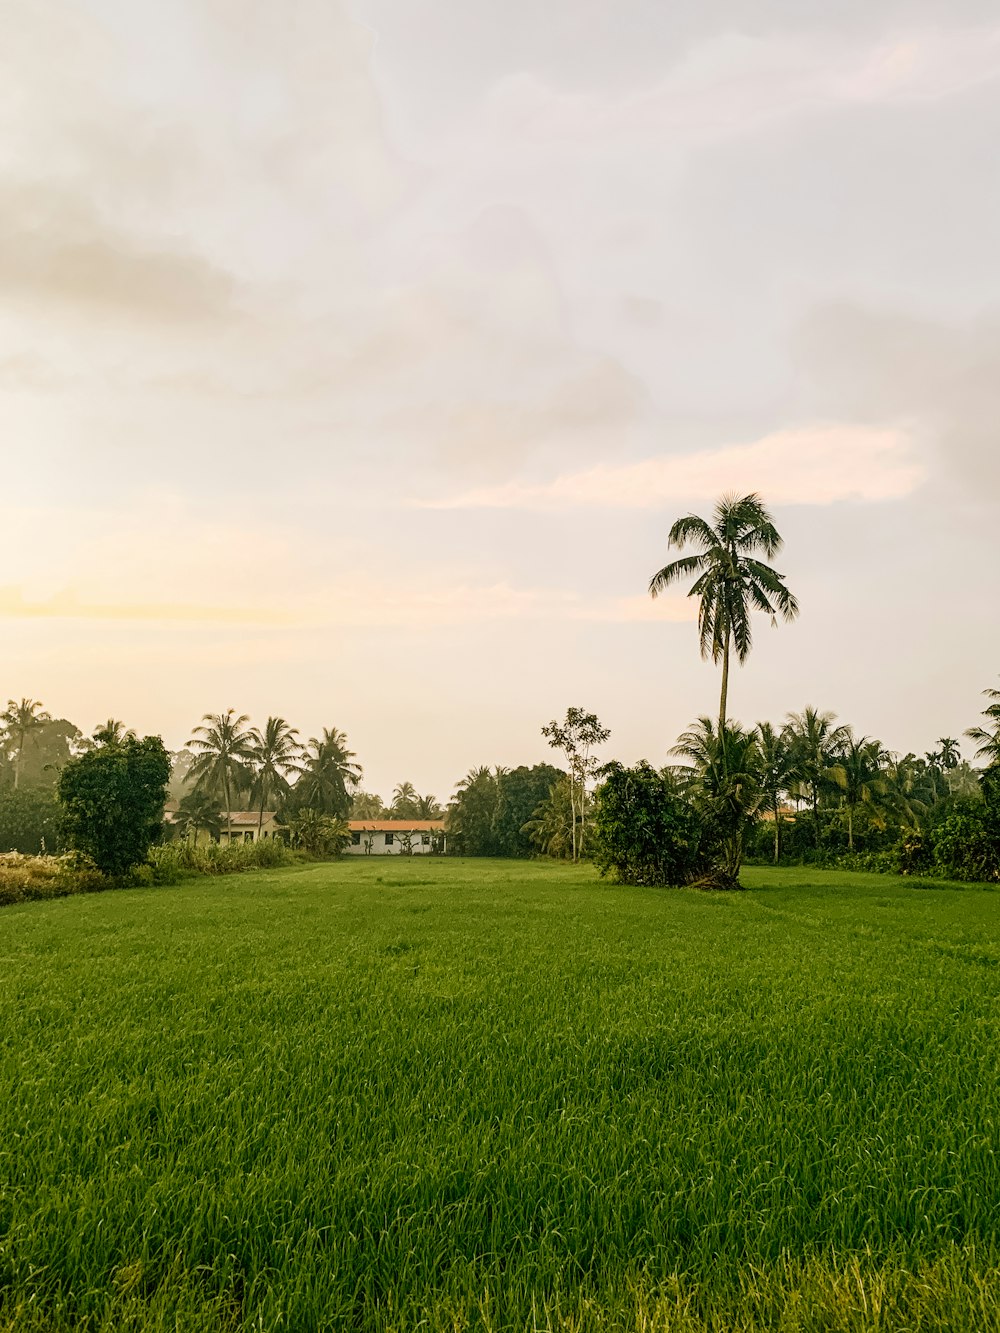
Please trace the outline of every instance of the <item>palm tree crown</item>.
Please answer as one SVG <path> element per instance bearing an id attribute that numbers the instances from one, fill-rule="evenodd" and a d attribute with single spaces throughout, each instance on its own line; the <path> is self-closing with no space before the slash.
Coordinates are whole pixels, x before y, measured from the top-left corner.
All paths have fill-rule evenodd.
<path id="1" fill-rule="evenodd" d="M 677 581 L 696 575 L 687 596 L 699 598 L 699 637 L 702 656 L 722 663 L 722 683 L 719 720 L 720 729 L 725 727 L 730 656 L 732 649 L 742 665 L 752 648 L 752 610 L 765 611 L 774 625 L 779 614 L 788 622 L 798 614 L 798 602 L 785 585 L 784 576 L 757 558 L 758 552 L 771 559 L 783 546 L 770 514 L 757 494 L 743 496 L 725 495 L 717 502 L 711 523 L 693 513 L 676 521 L 669 532 L 668 545 L 682 550 L 688 543 L 701 549 L 675 560 L 654 574 L 648 588 L 654 598 Z"/>
<path id="2" fill-rule="evenodd" d="M 289 789 L 288 775 L 295 770 L 302 749 L 297 740 L 298 732 L 281 717 L 269 717 L 262 732 L 255 727 L 250 733 L 250 761 L 253 772 L 251 799 L 254 808 L 258 809 L 258 839 L 263 823 L 263 813 L 268 802 L 285 795 Z"/>
<path id="3" fill-rule="evenodd" d="M 985 759 L 988 765 L 1000 764 L 1000 690 L 988 687 L 982 694 L 991 701 L 981 714 L 987 719 L 991 727 L 976 726 L 967 730 L 964 735 L 977 743 L 976 757 Z"/>
<path id="4" fill-rule="evenodd" d="M 196 756 L 188 773 L 197 790 L 221 795 L 224 802 L 227 830 L 231 834 L 231 819 L 234 793 L 249 786 L 252 779 L 250 764 L 253 752 L 252 733 L 246 728 L 250 720 L 247 714 L 236 715 L 231 707 L 225 713 L 204 715 L 202 724 L 195 728 L 187 747 L 194 751 Z"/>
<path id="5" fill-rule="evenodd" d="M 351 808 L 351 795 L 360 785 L 363 770 L 355 761 L 355 754 L 347 748 L 347 735 L 335 728 L 324 728 L 321 737 L 310 737 L 305 752 L 305 761 L 299 766 L 300 777 L 295 787 L 296 805 L 340 818 L 346 817 Z"/>
<path id="6" fill-rule="evenodd" d="M 15 751 L 14 768 L 14 787 L 18 788 L 22 770 L 25 746 L 29 735 L 46 723 L 52 720 L 50 714 L 44 710 L 40 702 L 23 697 L 19 702 L 12 699 L 8 701 L 7 709 L 0 715 L 0 725 L 5 730 L 7 743 L 13 745 Z"/>

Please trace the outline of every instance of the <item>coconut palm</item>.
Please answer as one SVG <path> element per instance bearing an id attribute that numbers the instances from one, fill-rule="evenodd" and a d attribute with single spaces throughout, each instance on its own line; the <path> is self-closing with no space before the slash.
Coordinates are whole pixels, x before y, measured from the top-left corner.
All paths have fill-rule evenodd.
<path id="1" fill-rule="evenodd" d="M 121 744 L 126 738 L 135 736 L 135 731 L 126 728 L 125 723 L 119 719 L 109 718 L 96 728 L 91 739 L 91 744 L 95 747 Z"/>
<path id="2" fill-rule="evenodd" d="M 262 732 L 255 727 L 250 734 L 250 762 L 253 774 L 250 796 L 253 808 L 258 808 L 258 840 L 261 835 L 264 811 L 267 804 L 287 795 L 289 788 L 288 775 L 295 771 L 302 748 L 297 740 L 298 732 L 281 717 L 269 717 Z"/>
<path id="3" fill-rule="evenodd" d="M 781 798 L 795 778 L 795 758 L 791 735 L 787 727 L 778 731 L 769 723 L 760 723 L 756 730 L 759 764 L 759 781 L 766 804 L 772 815 L 774 826 L 774 864 L 779 863 L 781 851 Z"/>
<path id="4" fill-rule="evenodd" d="M 25 748 L 28 738 L 52 718 L 39 701 L 23 698 L 19 702 L 12 699 L 8 701 L 7 709 L 0 715 L 0 726 L 4 728 L 6 742 L 14 748 L 14 787 L 18 788 L 22 771 Z"/>
<path id="5" fill-rule="evenodd" d="M 413 782 L 405 781 L 400 783 L 394 788 L 390 810 L 390 815 L 395 818 L 416 818 L 419 798 Z"/>
<path id="6" fill-rule="evenodd" d="M 211 839 L 217 840 L 221 829 L 221 820 L 218 809 L 218 803 L 214 794 L 203 790 L 193 790 L 184 794 L 180 800 L 174 822 L 181 836 L 187 838 L 190 834 L 192 842 L 197 842 L 198 833 L 205 830 Z"/>
<path id="7" fill-rule="evenodd" d="M 820 848 L 820 820 L 819 809 L 821 792 L 833 781 L 831 769 L 847 736 L 848 728 L 835 725 L 835 713 L 828 711 L 822 712 L 808 705 L 802 712 L 788 714 L 788 729 L 792 745 L 795 776 L 801 792 L 810 804 L 813 818 L 815 847 Z"/>
<path id="8" fill-rule="evenodd" d="M 760 782 L 760 756 L 756 734 L 733 723 L 719 730 L 709 717 L 703 716 L 679 737 L 671 753 L 689 761 L 693 769 L 689 789 L 694 804 L 699 807 L 718 845 L 717 863 L 723 886 L 738 887 L 747 832 L 767 798 Z"/>
<path id="9" fill-rule="evenodd" d="M 756 557 L 759 551 L 770 560 L 784 544 L 765 505 L 757 494 L 744 496 L 724 495 L 716 505 L 711 523 L 693 513 L 676 521 L 670 531 L 667 546 L 682 549 L 689 544 L 700 548 L 695 554 L 678 558 L 658 571 L 651 580 L 648 589 L 654 598 L 674 583 L 696 574 L 687 596 L 699 598 L 698 620 L 701 655 L 723 665 L 718 730 L 725 731 L 730 660 L 733 650 L 740 665 L 745 661 L 752 647 L 751 611 L 764 611 L 775 625 L 779 613 L 788 622 L 798 614 L 798 602 L 785 585 L 783 576 Z"/>
<path id="10" fill-rule="evenodd" d="M 380 819 L 386 817 L 386 811 L 381 798 L 375 794 L 358 791 L 353 794 L 350 809 L 350 818 L 356 820 L 371 820 Z"/>
<path id="11" fill-rule="evenodd" d="M 960 744 L 956 738 L 939 738 L 938 743 L 937 759 L 942 769 L 946 771 L 954 770 L 961 761 Z"/>
<path id="12" fill-rule="evenodd" d="M 360 785 L 363 770 L 355 761 L 355 753 L 347 749 L 347 735 L 335 728 L 324 728 L 320 737 L 310 737 L 304 752 L 304 761 L 299 767 L 300 776 L 294 788 L 296 806 L 300 809 L 307 808 L 339 818 L 346 817 L 351 807 L 352 794 Z"/>
<path id="13" fill-rule="evenodd" d="M 431 820 L 440 819 L 443 814 L 442 808 L 434 795 L 428 794 L 417 798 L 416 807 L 416 818 L 424 820 Z"/>
<path id="14" fill-rule="evenodd" d="M 188 773 L 195 790 L 222 797 L 226 816 L 226 829 L 230 837 L 234 793 L 248 787 L 253 779 L 250 764 L 253 752 L 253 736 L 247 725 L 250 720 L 248 714 L 237 715 L 231 707 L 225 713 L 204 715 L 201 725 L 195 728 L 187 746 L 196 756 Z"/>
<path id="15" fill-rule="evenodd" d="M 976 757 L 987 761 L 988 766 L 1000 763 L 1000 690 L 988 688 L 982 694 L 991 701 L 982 712 L 982 716 L 987 719 L 992 729 L 986 727 L 978 726 L 966 730 L 965 736 L 977 743 Z"/>
<path id="16" fill-rule="evenodd" d="M 880 808 L 880 801 L 887 793 L 887 782 L 883 768 L 888 757 L 880 742 L 866 737 L 855 737 L 848 726 L 842 740 L 840 752 L 830 770 L 830 777 L 841 790 L 847 815 L 848 850 L 854 852 L 854 815 L 860 807 L 866 806 L 877 812 Z"/>

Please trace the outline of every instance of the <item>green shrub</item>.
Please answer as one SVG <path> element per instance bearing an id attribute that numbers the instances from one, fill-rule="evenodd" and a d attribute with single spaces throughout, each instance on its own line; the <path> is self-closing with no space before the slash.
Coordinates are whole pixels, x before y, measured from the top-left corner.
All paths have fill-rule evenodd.
<path id="1" fill-rule="evenodd" d="M 148 736 L 141 740 L 130 734 L 120 740 L 105 743 L 69 761 L 59 775 L 58 796 L 64 810 L 64 830 L 69 846 L 87 854 L 101 871 L 114 878 L 145 862 L 150 848 L 159 836 L 167 784 L 170 774 L 170 761 L 160 737 Z"/>
<path id="2" fill-rule="evenodd" d="M 109 881 L 85 858 L 74 852 L 58 856 L 31 856 L 13 852 L 0 855 L 0 907 L 26 901 L 66 896 L 73 893 L 98 891 L 109 886 Z"/>
<path id="3" fill-rule="evenodd" d="M 28 855 L 37 855 L 59 851 L 61 811 L 53 791 L 47 788 L 6 787 L 0 791 L 0 851 L 15 851 Z"/>
<path id="4" fill-rule="evenodd" d="M 933 860 L 937 872 L 950 878 L 990 882 L 1000 881 L 1000 815 L 986 803 L 975 803 L 949 816 L 934 832 Z"/>
<path id="5" fill-rule="evenodd" d="M 279 840 L 267 840 L 245 843 L 224 844 L 212 842 L 200 845 L 183 842 L 175 842 L 151 848 L 149 856 L 149 866 L 154 884 L 170 884 L 191 876 L 225 874 L 272 868 L 287 864 L 293 858 L 286 846 Z"/>
<path id="6" fill-rule="evenodd" d="M 591 849 L 593 859 L 602 876 L 610 874 L 619 882 L 640 885 L 675 886 L 686 885 L 706 873 L 710 866 L 703 845 L 703 828 L 696 812 L 668 770 L 659 772 L 644 760 L 631 769 L 613 761 L 602 770 L 603 780 L 595 795 Z"/>

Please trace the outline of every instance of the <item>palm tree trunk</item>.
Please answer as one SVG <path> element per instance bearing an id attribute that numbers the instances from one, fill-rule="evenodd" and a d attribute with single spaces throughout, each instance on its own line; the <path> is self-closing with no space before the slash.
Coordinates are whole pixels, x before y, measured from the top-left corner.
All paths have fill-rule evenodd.
<path id="1" fill-rule="evenodd" d="M 819 850 L 820 844 L 820 828 L 818 808 L 818 785 L 812 784 L 812 799 L 814 830 L 814 837 L 816 850 Z"/>
<path id="2" fill-rule="evenodd" d="M 226 804 L 226 811 L 227 845 L 231 845 L 232 836 L 231 813 L 231 800 L 228 773 L 226 770 L 224 778 L 224 797 Z"/>
<path id="3" fill-rule="evenodd" d="M 730 633 L 727 626 L 724 645 L 719 721 L 720 740 L 724 732 L 727 716 L 727 705 L 729 670 L 730 654 Z"/>
<path id="4" fill-rule="evenodd" d="M 571 830 L 572 862 L 575 864 L 577 860 L 577 840 L 576 817 L 576 796 L 575 779 L 571 766 L 570 775 Z"/>
<path id="5" fill-rule="evenodd" d="M 853 805 L 848 803 L 847 811 L 848 825 L 848 846 L 849 852 L 853 852 Z"/>
<path id="6" fill-rule="evenodd" d="M 780 858 L 780 819 L 778 801 L 776 796 L 773 804 L 774 822 L 775 826 L 774 833 L 774 864 L 778 865 Z"/>
<path id="7" fill-rule="evenodd" d="M 14 789 L 17 790 L 19 784 L 25 739 L 25 732 L 22 730 L 19 735 L 19 741 L 17 751 L 17 756 L 14 767 Z"/>

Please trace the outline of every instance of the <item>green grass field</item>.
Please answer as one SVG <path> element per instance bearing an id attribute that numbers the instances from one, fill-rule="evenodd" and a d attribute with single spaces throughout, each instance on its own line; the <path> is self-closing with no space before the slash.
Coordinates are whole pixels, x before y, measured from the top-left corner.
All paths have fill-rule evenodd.
<path id="1" fill-rule="evenodd" d="M 1000 1330 L 1000 893 L 820 871 L 746 871 L 751 893 L 720 895 L 608 887 L 587 867 L 398 858 L 318 866 L 12 907 L 0 912 L 0 1328 L 23 1330 L 597 1329 Z"/>

